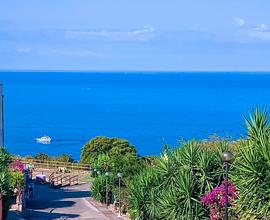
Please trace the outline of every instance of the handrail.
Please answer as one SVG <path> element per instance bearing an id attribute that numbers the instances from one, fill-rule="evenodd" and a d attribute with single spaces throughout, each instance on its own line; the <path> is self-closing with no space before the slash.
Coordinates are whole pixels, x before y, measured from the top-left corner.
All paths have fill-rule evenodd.
<path id="1" fill-rule="evenodd" d="M 75 176 L 70 177 L 70 185 L 74 185 L 78 184 L 79 183 L 78 176 L 79 175 L 75 175 Z M 74 184 L 72 184 L 72 183 L 73 183 Z"/>
<path id="2" fill-rule="evenodd" d="M 61 184 L 62 186 L 66 185 L 70 185 L 70 176 L 69 175 L 67 176 L 62 176 L 61 180 Z M 69 184 L 66 184 L 67 183 Z"/>
<path id="3" fill-rule="evenodd" d="M 89 171 L 91 170 L 91 166 L 89 164 L 77 163 L 68 162 L 64 162 L 49 160 L 45 160 L 27 159 L 21 159 L 22 163 L 27 164 L 32 164 L 37 167 L 55 168 L 62 167 L 66 167 L 67 169 L 74 170 L 78 170 Z"/>
<path id="4" fill-rule="evenodd" d="M 49 181 L 51 184 L 51 181 L 54 176 L 55 172 L 52 172 L 49 176 Z"/>
<path id="5" fill-rule="evenodd" d="M 70 185 L 70 186 L 79 184 L 79 176 L 77 175 L 69 176 L 71 175 L 61 175 L 53 176 L 55 175 L 54 171 L 49 177 L 49 181 L 51 185 L 51 186 L 55 187 L 53 186 L 63 186 Z"/>
<path id="6" fill-rule="evenodd" d="M 57 185 L 61 185 L 62 183 L 62 175 L 58 175 L 60 176 L 53 176 L 51 179 L 50 183 L 53 187 Z M 60 180 L 60 184 L 59 182 Z"/>

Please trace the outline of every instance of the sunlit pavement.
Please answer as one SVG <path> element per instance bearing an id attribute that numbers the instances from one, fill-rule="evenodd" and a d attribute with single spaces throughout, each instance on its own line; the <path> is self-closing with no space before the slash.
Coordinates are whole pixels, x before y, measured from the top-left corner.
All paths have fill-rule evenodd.
<path id="1" fill-rule="evenodd" d="M 33 220 L 39 220 L 66 219 L 79 219 L 90 220 L 94 219 L 97 220 L 118 219 L 114 213 L 109 210 L 104 211 L 99 209 L 93 205 L 93 203 L 89 202 L 89 184 L 87 183 L 69 187 L 65 187 L 58 189 L 52 189 L 47 185 L 43 185 L 35 184 L 34 197 L 30 199 L 27 205 L 27 214 L 26 219 Z"/>

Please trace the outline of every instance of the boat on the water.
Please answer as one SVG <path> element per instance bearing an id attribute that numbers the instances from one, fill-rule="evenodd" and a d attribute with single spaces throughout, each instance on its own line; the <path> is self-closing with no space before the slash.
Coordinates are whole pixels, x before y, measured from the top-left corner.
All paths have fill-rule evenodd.
<path id="1" fill-rule="evenodd" d="M 52 139 L 50 139 L 52 138 L 48 136 L 44 136 L 40 138 L 36 138 L 36 141 L 42 143 L 50 143 Z"/>

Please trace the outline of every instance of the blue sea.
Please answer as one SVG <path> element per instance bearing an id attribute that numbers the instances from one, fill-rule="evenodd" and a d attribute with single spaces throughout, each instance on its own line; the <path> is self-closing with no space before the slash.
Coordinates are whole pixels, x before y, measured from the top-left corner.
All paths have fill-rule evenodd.
<path id="1" fill-rule="evenodd" d="M 242 73 L 232 72 L 228 73 L 200 72 L 192 73 L 124 72 L 9 72 L 0 71 L 0 82 L 4 83 L 5 119 L 5 145 L 10 152 L 21 156 L 34 154 L 41 152 L 51 155 L 66 153 L 72 155 L 75 159 L 79 159 L 82 146 L 90 139 L 96 136 L 118 137 L 126 139 L 136 147 L 139 155 L 158 155 L 164 142 L 174 146 L 181 140 L 193 139 L 207 139 L 210 135 L 215 134 L 222 137 L 235 139 L 245 135 L 245 126 L 243 118 L 253 108 L 258 106 L 262 107 L 270 104 L 270 73 Z M 35 139 L 44 135 L 49 135 L 53 139 L 50 145 L 37 143 Z"/>

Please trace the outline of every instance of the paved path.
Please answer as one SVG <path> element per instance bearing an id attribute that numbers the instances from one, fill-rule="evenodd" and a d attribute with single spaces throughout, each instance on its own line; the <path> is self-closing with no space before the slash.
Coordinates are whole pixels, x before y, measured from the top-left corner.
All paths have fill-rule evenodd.
<path id="1" fill-rule="evenodd" d="M 35 185 L 35 196 L 28 201 L 27 210 L 27 215 L 26 219 L 33 220 L 42 220 L 71 219 L 75 220 L 79 219 L 84 220 L 104 220 L 119 219 L 109 210 L 105 212 L 98 208 L 93 205 L 93 203 L 89 202 L 89 184 L 81 184 L 76 186 L 66 187 L 59 189 L 53 189 L 46 185 Z"/>

